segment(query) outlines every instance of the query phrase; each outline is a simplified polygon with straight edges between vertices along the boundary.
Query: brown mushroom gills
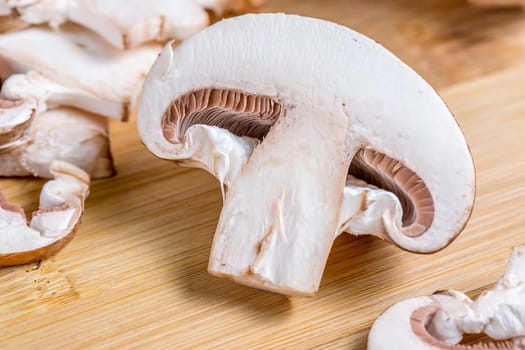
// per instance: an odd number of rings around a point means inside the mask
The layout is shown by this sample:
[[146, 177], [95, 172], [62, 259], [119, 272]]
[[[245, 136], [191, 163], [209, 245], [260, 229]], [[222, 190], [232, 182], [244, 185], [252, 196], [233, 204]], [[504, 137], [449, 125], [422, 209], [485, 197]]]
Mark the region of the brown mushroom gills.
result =
[[493, 342], [481, 343], [473, 345], [449, 344], [436, 338], [428, 331], [426, 327], [432, 318], [440, 308], [436, 304], [422, 307], [414, 311], [410, 318], [410, 324], [413, 332], [425, 343], [437, 348], [445, 350], [509, 350], [516, 349], [513, 345], [511, 341], [499, 342]]
[[[187, 129], [193, 125], [202, 124], [220, 127], [228, 130], [238, 136], [246, 136], [262, 140], [277, 120], [286, 111], [277, 99], [269, 96], [256, 95], [237, 90], [214, 88], [207, 88], [190, 92], [174, 100], [164, 113], [162, 123], [164, 137], [171, 143], [180, 143]], [[413, 237], [423, 234], [431, 225], [434, 217], [434, 208], [432, 196], [422, 179], [414, 172], [401, 162], [384, 154], [368, 148], [363, 148], [358, 151], [351, 163], [348, 173], [369, 183], [393, 193], [399, 198], [403, 210], [402, 231], [405, 235]]]

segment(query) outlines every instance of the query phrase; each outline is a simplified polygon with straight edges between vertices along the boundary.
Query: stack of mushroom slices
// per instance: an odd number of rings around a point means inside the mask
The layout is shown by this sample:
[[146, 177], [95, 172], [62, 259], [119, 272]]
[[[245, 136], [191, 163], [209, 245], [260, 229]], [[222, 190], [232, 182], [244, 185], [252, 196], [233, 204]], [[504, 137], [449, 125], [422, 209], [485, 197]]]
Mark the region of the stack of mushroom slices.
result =
[[[0, 98], [0, 176], [32, 176], [56, 179], [48, 184], [54, 190], [46, 194], [46, 186], [42, 192], [41, 206], [27, 227], [22, 209], [10, 203], [0, 194], [0, 266], [27, 263], [53, 255], [70, 240], [82, 214], [83, 202], [88, 193], [89, 178], [103, 178], [114, 174], [108, 134], [108, 119], [127, 120], [134, 108], [144, 78], [161, 50], [161, 43], [169, 39], [184, 39], [208, 25], [208, 16], [202, 5], [190, 0], [157, 0], [153, 1], [125, 0], [83, 0], [61, 1], [42, 0], [38, 1], [0, 1], [0, 78], [2, 82]], [[210, 0], [205, 4], [218, 11], [228, 10], [231, 6], [238, 7], [246, 2]]]
[[288, 295], [311, 296], [317, 291], [329, 252], [335, 238], [344, 231], [357, 235], [373, 234], [411, 252], [431, 253], [448, 245], [465, 226], [473, 205], [475, 182], [474, 166], [464, 137], [451, 113], [438, 95], [420, 76], [385, 49], [370, 39], [347, 28], [321, 20], [281, 14], [244, 15], [222, 21], [193, 36], [175, 48], [166, 46], [146, 78], [139, 103], [137, 119], [140, 137], [149, 150], [159, 157], [175, 161], [182, 165], [204, 168], [219, 180], [224, 193], [224, 204], [215, 234], [208, 268], [210, 273], [250, 286]]
[[[431, 296], [418, 297], [405, 300], [397, 303], [384, 312], [375, 322], [369, 334], [368, 345], [369, 350], [398, 350], [410, 349], [433, 350], [468, 350], [497, 349], [520, 350], [525, 349], [525, 244], [512, 249], [509, 263], [503, 276], [492, 289], [484, 292], [474, 301], [461, 292], [453, 290], [438, 292]], [[497, 342], [465, 346], [459, 344], [465, 333], [484, 333]]]

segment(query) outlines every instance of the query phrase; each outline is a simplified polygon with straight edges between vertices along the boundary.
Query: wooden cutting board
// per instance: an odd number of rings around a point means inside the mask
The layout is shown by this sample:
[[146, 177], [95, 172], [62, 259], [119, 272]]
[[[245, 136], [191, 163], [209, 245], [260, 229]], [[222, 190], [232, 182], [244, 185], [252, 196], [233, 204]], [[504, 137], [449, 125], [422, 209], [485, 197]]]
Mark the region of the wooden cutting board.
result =
[[[338, 238], [332, 250], [318, 296], [308, 299], [290, 298], [237, 285], [207, 274], [206, 267], [214, 230], [221, 207], [220, 189], [216, 181], [203, 171], [180, 168], [152, 156], [140, 143], [133, 123], [111, 125], [112, 143], [118, 174], [113, 178], [94, 182], [83, 222], [76, 238], [56, 257], [38, 264], [0, 270], [0, 349], [314, 349], [364, 349], [368, 331], [374, 319], [391, 304], [401, 299], [448, 288], [463, 290], [474, 296], [497, 280], [504, 268], [510, 248], [525, 241], [525, 15], [520, 11], [507, 10], [489, 11], [471, 8], [461, 0], [406, 1], [378, 0], [371, 1], [329, 0], [274, 0], [263, 11], [282, 11], [324, 18], [352, 27], [374, 38], [410, 64], [437, 88], [455, 114], [470, 144], [477, 169], [477, 199], [472, 218], [463, 234], [448, 248], [434, 255], [424, 256], [407, 253], [374, 238], [354, 238], [348, 235]], [[9, 198], [30, 210], [35, 209], [42, 180], [0, 180]]]

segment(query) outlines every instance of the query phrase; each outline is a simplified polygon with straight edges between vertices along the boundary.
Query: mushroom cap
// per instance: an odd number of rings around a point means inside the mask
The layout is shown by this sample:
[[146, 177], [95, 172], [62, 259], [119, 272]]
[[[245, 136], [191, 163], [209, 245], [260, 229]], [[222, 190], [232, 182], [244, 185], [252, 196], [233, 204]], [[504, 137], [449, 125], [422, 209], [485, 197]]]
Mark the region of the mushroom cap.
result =
[[[168, 139], [164, 131], [165, 115], [174, 101], [192, 93], [211, 89], [237, 91], [250, 96], [264, 96], [280, 105], [279, 117], [273, 121], [283, 129], [290, 121], [289, 117], [298, 107], [303, 114], [316, 114], [316, 123], [312, 128], [338, 128], [339, 124], [333, 122], [333, 115], [345, 115], [347, 125], [345, 146], [349, 159], [355, 155], [355, 148], [371, 149], [398, 161], [382, 167], [391, 172], [393, 182], [406, 183], [423, 183], [430, 193], [433, 206], [433, 217], [425, 232], [417, 236], [399, 235], [389, 238], [396, 244], [406, 250], [423, 253], [433, 252], [447, 246], [463, 228], [470, 215], [474, 201], [475, 175], [473, 162], [463, 134], [448, 108], [436, 92], [413, 70], [376, 42], [352, 30], [326, 21], [285, 14], [251, 14], [222, 21], [198, 33], [175, 48], [169, 45], [164, 48], [145, 81], [140, 101], [137, 120], [139, 133], [145, 145], [157, 156], [167, 159], [180, 159], [181, 147], [177, 141]], [[396, 163], [410, 170], [396, 173]], [[191, 97], [187, 97], [187, 106], [192, 106]], [[209, 119], [203, 122], [213, 125], [214, 121]], [[234, 120], [228, 127], [235, 130]], [[293, 131], [291, 126], [288, 136], [292, 137]], [[246, 132], [243, 136], [258, 136]], [[385, 221], [385, 226], [394, 225]]]

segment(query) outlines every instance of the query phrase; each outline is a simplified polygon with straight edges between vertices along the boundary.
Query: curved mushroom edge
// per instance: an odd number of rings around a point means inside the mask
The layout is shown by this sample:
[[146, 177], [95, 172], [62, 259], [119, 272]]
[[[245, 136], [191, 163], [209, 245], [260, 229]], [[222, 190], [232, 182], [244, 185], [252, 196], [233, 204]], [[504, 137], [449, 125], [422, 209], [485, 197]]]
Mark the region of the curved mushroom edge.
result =
[[0, 149], [4, 145], [15, 141], [21, 137], [33, 120], [36, 114], [36, 106], [32, 101], [18, 100], [13, 100], [3, 99], [0, 95]]
[[[476, 300], [472, 300], [461, 292], [452, 290], [440, 291], [429, 297], [417, 297], [404, 300], [395, 304], [380, 315], [374, 323], [368, 337], [368, 350], [375, 350], [394, 348], [408, 348], [417, 344], [419, 349], [440, 350], [464, 350], [501, 349], [516, 350], [525, 349], [525, 244], [513, 248], [504, 275], [493, 288], [482, 293]], [[465, 333], [483, 333], [490, 337], [493, 341], [469, 345], [459, 344]]]
[[[0, 192], [0, 243], [0, 267], [4, 267], [31, 263], [48, 258], [56, 254], [72, 240], [80, 223], [84, 208], [84, 202], [89, 193], [90, 180], [88, 175], [78, 167], [62, 161], [54, 161], [49, 168], [55, 178], [44, 185], [40, 197], [40, 208], [33, 213], [32, 220], [28, 225], [23, 209], [19, 206], [8, 202], [4, 194]], [[25, 249], [18, 249], [21, 245]]]

